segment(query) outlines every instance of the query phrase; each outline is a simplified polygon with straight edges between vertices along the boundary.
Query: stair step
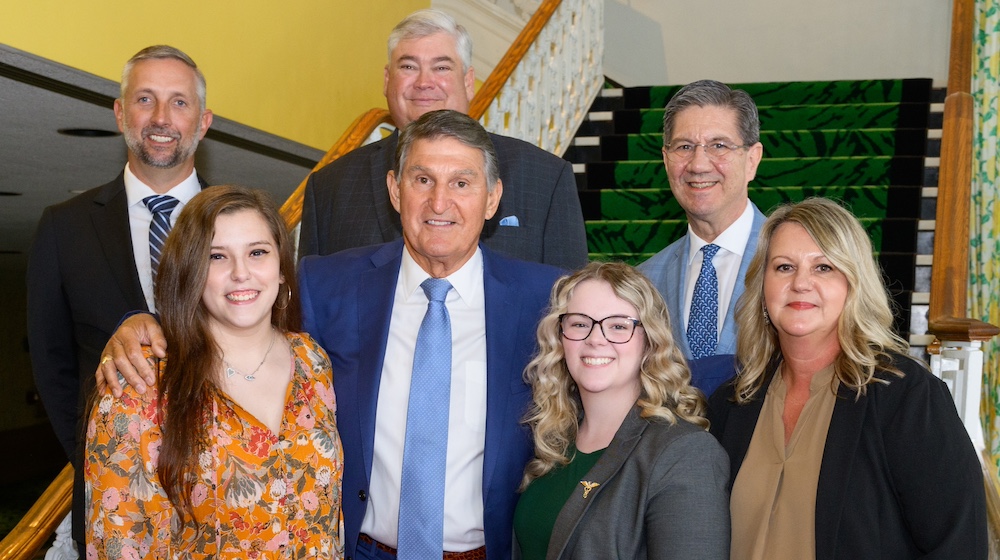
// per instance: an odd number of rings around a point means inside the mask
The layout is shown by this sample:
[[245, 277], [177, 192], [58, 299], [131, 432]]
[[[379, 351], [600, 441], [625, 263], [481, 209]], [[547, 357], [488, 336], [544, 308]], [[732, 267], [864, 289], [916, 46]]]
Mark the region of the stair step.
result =
[[[840, 201], [856, 215], [875, 218], [915, 217], [919, 215], [923, 188], [916, 186], [898, 186], [879, 185], [855, 186], [758, 187], [751, 185], [749, 192], [750, 198], [765, 214], [778, 205], [811, 197], [822, 197]], [[653, 189], [605, 189], [607, 190], [581, 192], [581, 203], [583, 207], [585, 220], [633, 220], [650, 219], [654, 220], [685, 219], [684, 211], [669, 190]]]
[[[758, 106], [761, 130], [823, 130], [893, 128], [928, 128], [930, 103], [869, 103], [864, 104], [816, 105], [786, 105]], [[613, 112], [613, 134], [648, 133], [662, 134], [664, 109], [660, 108], [628, 109]]]
[[[819, 186], [894, 185], [922, 185], [924, 178], [924, 158], [909, 156], [894, 157], [879, 156], [873, 157], [829, 158], [765, 158], [759, 165], [755, 180], [751, 182], [751, 187], [767, 187], [817, 185], [817, 177], [823, 181]], [[602, 162], [586, 165], [586, 177], [585, 188], [589, 190], [613, 188], [642, 189], [646, 188], [670, 189], [663, 162], [659, 160], [646, 161]]]
[[[805, 130], [770, 130], [761, 132], [761, 142], [764, 147], [764, 158], [791, 157], [837, 157], [883, 155], [904, 155], [921, 156], [926, 154], [928, 147], [927, 132], [925, 128], [907, 129], [879, 128], [875, 129]], [[586, 137], [587, 145], [594, 145], [594, 138], [599, 140], [596, 144], [600, 146], [600, 157], [605, 161], [638, 160], [650, 160], [661, 159], [663, 141], [661, 132], [651, 133]], [[582, 138], [578, 138], [577, 146], [581, 146]]]
[[[596, 220], [587, 222], [588, 251], [592, 253], [619, 254], [654, 254], [685, 234], [687, 230], [687, 222], [683, 219], [669, 219], [667, 220]], [[911, 218], [892, 218], [882, 219], [865, 217], [859, 219], [871, 238], [876, 252], [883, 251], [895, 253], [913, 253], [919, 220]]]
[[[925, 102], [931, 100], [932, 83], [930, 79], [888, 79], [884, 80], [861, 80], [761, 83], [729, 84], [732, 88], [746, 91], [754, 100], [758, 107], [766, 105], [904, 102]], [[626, 88], [623, 92], [626, 108], [662, 108], [682, 86], [653, 86]]]

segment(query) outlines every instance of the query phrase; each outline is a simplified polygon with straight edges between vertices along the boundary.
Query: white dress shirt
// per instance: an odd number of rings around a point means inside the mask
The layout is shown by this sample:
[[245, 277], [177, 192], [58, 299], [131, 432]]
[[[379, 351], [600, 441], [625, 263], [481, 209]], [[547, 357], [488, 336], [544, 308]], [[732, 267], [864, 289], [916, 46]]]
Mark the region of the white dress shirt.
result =
[[[153, 215], [142, 200], [147, 197], [158, 194], [134, 175], [126, 163], [124, 179], [133, 253], [141, 286], [150, 312], [155, 312], [152, 272], [149, 243], [149, 230]], [[177, 198], [179, 202], [171, 214], [170, 221], [172, 227], [182, 209], [202, 188], [193, 170], [191, 175], [164, 194]]]
[[[446, 299], [451, 324], [452, 346], [452, 364], [444, 513], [444, 550], [459, 552], [477, 548], [485, 544], [482, 488], [483, 460], [485, 447], [487, 370], [485, 304], [482, 253], [478, 248], [473, 258], [446, 279], [453, 285]], [[395, 290], [384, 363], [381, 374], [377, 404], [372, 469], [367, 510], [360, 530], [380, 542], [396, 548], [403, 451], [411, 375], [417, 334], [429, 302], [420, 284], [430, 276], [412, 258], [404, 247], [401, 267]]]
[[[712, 261], [716, 269], [718, 284], [718, 322], [717, 329], [720, 334], [725, 320], [736, 284], [742, 259], [752, 230], [754, 214], [753, 206], [748, 202], [744, 211], [739, 218], [711, 242], [721, 247]], [[695, 285], [701, 270], [704, 254], [700, 249], [710, 243], [695, 235], [689, 224], [688, 231], [689, 248], [688, 257], [688, 271], [686, 279], [684, 303], [684, 327], [687, 328]]]

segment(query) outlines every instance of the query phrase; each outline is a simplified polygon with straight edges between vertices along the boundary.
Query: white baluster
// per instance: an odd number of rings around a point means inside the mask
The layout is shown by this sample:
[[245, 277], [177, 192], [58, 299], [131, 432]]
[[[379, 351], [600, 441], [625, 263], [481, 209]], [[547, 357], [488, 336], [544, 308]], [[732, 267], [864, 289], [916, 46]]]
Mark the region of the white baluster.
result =
[[75, 543], [72, 538], [72, 513], [69, 513], [62, 521], [56, 529], [53, 545], [48, 550], [44, 556], [45, 560], [75, 560], [79, 557], [76, 548]]

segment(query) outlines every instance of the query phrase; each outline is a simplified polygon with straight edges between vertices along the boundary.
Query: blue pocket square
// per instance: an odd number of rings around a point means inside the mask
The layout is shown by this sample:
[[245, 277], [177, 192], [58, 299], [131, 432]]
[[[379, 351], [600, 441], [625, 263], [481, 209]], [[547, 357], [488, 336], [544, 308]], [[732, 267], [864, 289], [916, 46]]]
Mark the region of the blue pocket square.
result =
[[502, 226], [519, 227], [519, 221], [517, 217], [513, 215], [505, 217], [500, 220], [499, 225]]

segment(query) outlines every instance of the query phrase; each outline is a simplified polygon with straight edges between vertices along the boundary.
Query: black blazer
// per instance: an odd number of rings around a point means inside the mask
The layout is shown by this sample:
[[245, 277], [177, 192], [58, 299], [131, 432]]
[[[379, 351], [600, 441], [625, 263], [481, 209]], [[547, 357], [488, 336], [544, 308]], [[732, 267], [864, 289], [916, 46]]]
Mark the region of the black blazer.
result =
[[[481, 238], [484, 245], [509, 257], [548, 264], [571, 271], [587, 263], [586, 234], [572, 166], [566, 161], [526, 142], [505, 136], [489, 134], [498, 156], [499, 175], [504, 189], [497, 214], [486, 223]], [[398, 131], [383, 140], [358, 148], [310, 175], [305, 192], [300, 237], [300, 256], [330, 254], [346, 249], [390, 242], [403, 236], [400, 216], [391, 205], [386, 184], [386, 175], [393, 167], [398, 138]], [[515, 216], [519, 226], [501, 225], [501, 221], [511, 223]]]
[[77, 421], [82, 415], [82, 404], [93, 385], [100, 354], [123, 315], [129, 311], [147, 308], [134, 261], [123, 174], [112, 182], [45, 209], [40, 220], [28, 262], [27, 279], [29, 348], [36, 385], [56, 434], [70, 458], [75, 454]]
[[[816, 560], [899, 559], [986, 559], [988, 552], [984, 483], [979, 461], [946, 385], [919, 363], [907, 356], [893, 355], [893, 364], [905, 374], [903, 378], [881, 371], [875, 375], [889, 384], [870, 383], [866, 395], [859, 398], [852, 391], [841, 386], [830, 424], [820, 470], [816, 500]], [[731, 381], [719, 388], [710, 399], [709, 414], [713, 432], [731, 457], [730, 489], [741, 467], [756, 425], [773, 371], [749, 404], [739, 406], [732, 402], [734, 388]]]
[[57, 437], [76, 469], [74, 489], [74, 539], [83, 542], [83, 479], [77, 440], [82, 434], [81, 427], [85, 402], [95, 386], [95, 373], [103, 348], [124, 315], [132, 310], [148, 310], [134, 260], [123, 172], [114, 181], [44, 209], [28, 259], [27, 281], [28, 341], [33, 373], [37, 389]]

